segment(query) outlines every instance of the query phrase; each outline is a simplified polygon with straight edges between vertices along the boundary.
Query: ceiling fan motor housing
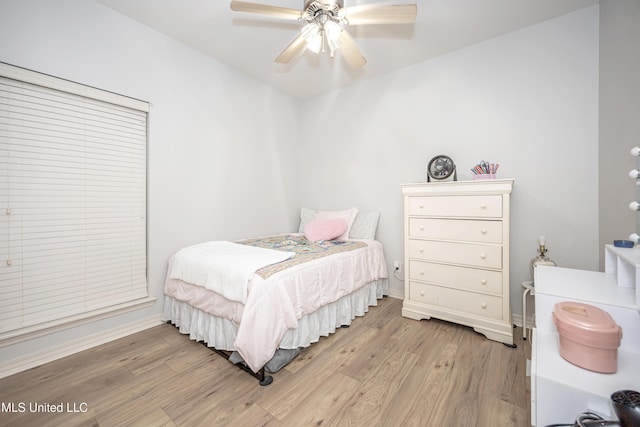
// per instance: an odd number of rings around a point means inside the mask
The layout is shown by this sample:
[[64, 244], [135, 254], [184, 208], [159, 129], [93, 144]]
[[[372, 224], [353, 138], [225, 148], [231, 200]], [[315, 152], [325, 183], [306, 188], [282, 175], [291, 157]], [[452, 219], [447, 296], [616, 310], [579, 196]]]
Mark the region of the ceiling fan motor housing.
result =
[[343, 0], [337, 0], [333, 1], [325, 0], [309, 0], [305, 2], [305, 6], [302, 15], [302, 19], [311, 22], [318, 21], [318, 20], [326, 22], [327, 19], [331, 19], [337, 22], [342, 21], [343, 17], [340, 12], [343, 8]]

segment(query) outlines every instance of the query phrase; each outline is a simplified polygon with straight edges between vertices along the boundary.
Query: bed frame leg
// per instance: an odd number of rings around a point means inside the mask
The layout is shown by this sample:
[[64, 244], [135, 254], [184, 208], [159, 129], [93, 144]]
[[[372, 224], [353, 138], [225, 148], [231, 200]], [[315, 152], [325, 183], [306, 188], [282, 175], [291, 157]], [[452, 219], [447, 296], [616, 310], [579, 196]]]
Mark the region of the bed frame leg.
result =
[[[260, 386], [266, 386], [270, 385], [273, 381], [273, 376], [267, 375], [263, 366], [258, 372], [254, 372], [243, 362], [239, 362], [234, 365], [243, 370], [258, 379]], [[208, 348], [221, 355], [229, 360], [230, 354], [232, 353], [222, 351], [209, 347]]]
[[[263, 367], [259, 372], [258, 374], [260, 375], [259, 377], [258, 376], [260, 386], [266, 386], [270, 385], [273, 381], [273, 377], [269, 375], [265, 375], [265, 372]], [[261, 380], [260, 377], [260, 376], [261, 376]]]
[[[263, 367], [257, 372], [253, 372], [244, 362], [240, 362], [235, 364], [234, 365], [248, 373], [259, 380], [259, 384], [262, 386], [266, 386], [270, 385], [273, 381], [273, 377], [266, 374], [264, 367]], [[213, 347], [209, 347], [206, 342], [200, 341], [205, 347], [223, 357], [229, 361], [230, 355], [231, 357], [231, 352], [220, 350]]]

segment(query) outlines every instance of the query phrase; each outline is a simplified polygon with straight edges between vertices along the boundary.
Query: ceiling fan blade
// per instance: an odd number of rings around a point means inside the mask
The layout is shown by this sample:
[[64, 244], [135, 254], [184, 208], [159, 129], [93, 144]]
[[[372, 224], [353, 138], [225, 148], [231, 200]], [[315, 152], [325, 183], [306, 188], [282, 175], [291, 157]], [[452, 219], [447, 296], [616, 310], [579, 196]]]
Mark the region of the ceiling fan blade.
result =
[[289, 62], [292, 58], [296, 56], [305, 49], [307, 43], [303, 35], [300, 34], [285, 48], [275, 60], [276, 63], [280, 63], [284, 64]]
[[361, 53], [354, 40], [351, 36], [347, 31], [343, 29], [340, 34], [339, 40], [340, 44], [340, 50], [342, 53], [342, 55], [348, 64], [353, 68], [359, 68], [365, 65], [367, 61]]
[[364, 25], [387, 24], [407, 24], [414, 23], [417, 13], [417, 4], [389, 5], [381, 5], [371, 4], [367, 5], [353, 6], [344, 8], [345, 17], [349, 25]]
[[291, 20], [298, 20], [301, 16], [301, 11], [294, 9], [249, 2], [234, 0], [232, 0], [230, 5], [232, 10], [237, 11], [262, 14], [282, 19]]

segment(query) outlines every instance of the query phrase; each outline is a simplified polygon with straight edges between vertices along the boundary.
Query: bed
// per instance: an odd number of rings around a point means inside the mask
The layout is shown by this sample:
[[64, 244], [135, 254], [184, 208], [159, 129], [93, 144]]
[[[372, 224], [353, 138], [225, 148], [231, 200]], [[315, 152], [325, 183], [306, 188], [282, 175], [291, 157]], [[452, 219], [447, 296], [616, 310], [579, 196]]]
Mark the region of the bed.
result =
[[258, 378], [263, 386], [273, 381], [265, 372], [273, 373], [282, 368], [304, 348], [342, 327], [347, 327], [356, 316], [362, 316], [383, 297], [388, 294], [387, 265], [381, 243], [374, 239], [379, 213], [359, 213], [355, 208], [345, 211], [315, 211], [303, 208], [301, 212], [301, 225], [297, 232], [231, 242], [220, 241], [199, 243], [180, 250], [170, 258], [164, 288], [163, 320], [171, 323], [193, 340], [202, 342]]

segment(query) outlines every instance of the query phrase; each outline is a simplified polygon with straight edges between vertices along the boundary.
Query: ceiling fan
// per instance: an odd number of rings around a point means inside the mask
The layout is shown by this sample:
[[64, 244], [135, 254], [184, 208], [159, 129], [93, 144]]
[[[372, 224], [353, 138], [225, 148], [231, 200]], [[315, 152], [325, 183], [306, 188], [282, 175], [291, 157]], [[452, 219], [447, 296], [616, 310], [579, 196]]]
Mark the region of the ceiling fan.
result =
[[415, 22], [417, 11], [417, 4], [373, 4], [344, 7], [344, 0], [304, 0], [304, 6], [302, 10], [242, 1], [238, 0], [231, 0], [231, 10], [238, 11], [256, 13], [286, 20], [297, 20], [305, 23], [300, 33], [280, 54], [274, 61], [278, 63], [287, 63], [302, 52], [305, 48], [316, 53], [325, 52], [327, 46], [333, 59], [335, 51], [339, 49], [347, 63], [355, 69], [364, 66], [367, 62], [350, 34], [346, 31], [345, 26], [386, 24], [409, 24]]

